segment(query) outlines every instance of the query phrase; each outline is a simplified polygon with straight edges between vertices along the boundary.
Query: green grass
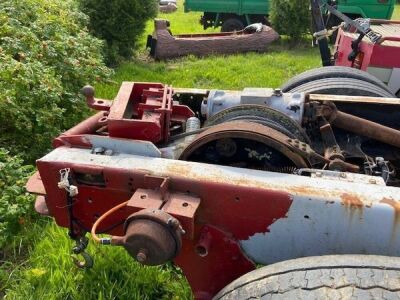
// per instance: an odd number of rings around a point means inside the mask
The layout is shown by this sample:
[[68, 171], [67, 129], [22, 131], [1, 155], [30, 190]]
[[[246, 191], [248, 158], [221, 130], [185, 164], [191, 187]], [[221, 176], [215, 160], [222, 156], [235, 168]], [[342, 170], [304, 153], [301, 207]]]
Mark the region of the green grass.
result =
[[[95, 263], [93, 270], [85, 271], [76, 269], [70, 257], [70, 251], [73, 244], [67, 237], [67, 230], [58, 227], [52, 222], [42, 218], [37, 224], [28, 224], [25, 232], [15, 238], [10, 251], [3, 254], [3, 262], [0, 268], [0, 300], [5, 292], [7, 299], [178, 299], [190, 299], [190, 290], [181, 273], [170, 266], [147, 268], [135, 263], [122, 248], [94, 246], [92, 242], [88, 251], [94, 255]], [[179, 87], [215, 88], [226, 89], [241, 89], [245, 87], [277, 87], [294, 75], [320, 65], [320, 61], [318, 49], [309, 47], [306, 42], [292, 49], [284, 40], [272, 45], [269, 52], [262, 54], [253, 53], [229, 56], [210, 57], [202, 59], [189, 57], [167, 62], [155, 62], [147, 58], [142, 50], [136, 60], [123, 64], [115, 73], [110, 84], [96, 86], [97, 96], [111, 99], [115, 96], [122, 81], [152, 81], [166, 83]], [[201, 14], [197, 13], [184, 14], [180, 6], [179, 12], [158, 17], [170, 19], [172, 33], [197, 32], [204, 32], [198, 21]], [[149, 22], [140, 44], [143, 50], [146, 35], [153, 31], [153, 23]], [[400, 19], [400, 6], [396, 6], [394, 18]]]
[[87, 251], [94, 254], [95, 263], [92, 269], [84, 271], [77, 268], [73, 265], [70, 255], [71, 242], [67, 236], [67, 231], [50, 222], [42, 221], [29, 229], [31, 233], [29, 239], [22, 240], [22, 247], [28, 247], [29, 257], [26, 261], [17, 261], [20, 256], [16, 253], [10, 257], [8, 263], [4, 264], [0, 276], [4, 285], [2, 290], [6, 292], [7, 299], [143, 299], [181, 299], [190, 298], [189, 288], [180, 272], [170, 266], [152, 267], [143, 267], [133, 261], [123, 248], [104, 247], [91, 244]]
[[117, 92], [121, 81], [140, 81], [159, 82], [171, 84], [176, 87], [235, 89], [241, 89], [245, 87], [278, 87], [286, 80], [302, 71], [316, 67], [320, 65], [319, 53], [317, 49], [304, 48], [290, 50], [276, 44], [270, 52], [263, 54], [250, 53], [240, 55], [212, 57], [201, 59], [189, 57], [169, 62], [145, 62], [139, 60], [122, 65], [117, 71], [113, 79], [114, 83], [100, 86], [96, 86], [97, 95], [106, 98], [113, 99]]

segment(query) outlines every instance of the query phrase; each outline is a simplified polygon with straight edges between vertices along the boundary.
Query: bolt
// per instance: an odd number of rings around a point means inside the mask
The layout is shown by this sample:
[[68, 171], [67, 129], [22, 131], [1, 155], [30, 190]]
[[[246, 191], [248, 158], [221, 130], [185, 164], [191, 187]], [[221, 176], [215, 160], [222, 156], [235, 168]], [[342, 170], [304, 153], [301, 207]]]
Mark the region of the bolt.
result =
[[147, 259], [146, 252], [148, 252], [143, 249], [140, 249], [136, 256], [137, 261], [143, 264], [146, 262]]
[[180, 225], [179, 221], [177, 219], [173, 218], [169, 218], [167, 222], [168, 225], [173, 228], [178, 228]]

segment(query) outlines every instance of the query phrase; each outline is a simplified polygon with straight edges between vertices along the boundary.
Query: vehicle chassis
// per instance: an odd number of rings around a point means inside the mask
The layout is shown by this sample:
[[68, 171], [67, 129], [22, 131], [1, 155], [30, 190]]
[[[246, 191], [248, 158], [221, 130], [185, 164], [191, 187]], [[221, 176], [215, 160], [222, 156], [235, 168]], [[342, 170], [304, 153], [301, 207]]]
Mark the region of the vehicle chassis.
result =
[[[53, 216], [58, 225], [69, 228], [71, 237], [78, 239], [88, 232], [99, 217], [114, 207], [126, 201], [127, 205], [117, 210], [102, 223], [96, 232], [110, 234], [117, 237], [126, 234], [129, 219], [137, 213], [153, 214], [160, 211], [172, 217], [165, 222], [157, 218], [158, 223], [177, 239], [173, 262], [182, 269], [192, 289], [195, 299], [210, 299], [233, 280], [255, 269], [257, 264], [269, 264], [294, 258], [332, 254], [376, 254], [390, 256], [400, 256], [399, 224], [400, 220], [400, 194], [398, 188], [386, 186], [378, 177], [342, 172], [306, 169], [310, 177], [162, 158], [159, 150], [152, 142], [92, 135], [93, 131], [104, 116], [104, 112], [99, 112], [58, 137], [54, 142], [55, 149], [37, 161], [38, 172], [28, 181], [27, 189], [38, 196], [35, 206], [38, 212]], [[88, 97], [91, 106], [99, 109], [112, 105], [105, 100]], [[192, 90], [174, 90], [183, 97], [188, 94], [191, 101], [203, 92]], [[153, 226], [143, 235], [150, 235], [156, 240], [166, 236]], [[60, 172], [67, 175], [67, 180], [72, 186], [60, 186]], [[181, 238], [173, 233], [176, 228], [180, 230]], [[124, 97], [124, 88], [116, 98]], [[96, 152], [100, 148], [109, 150]]]

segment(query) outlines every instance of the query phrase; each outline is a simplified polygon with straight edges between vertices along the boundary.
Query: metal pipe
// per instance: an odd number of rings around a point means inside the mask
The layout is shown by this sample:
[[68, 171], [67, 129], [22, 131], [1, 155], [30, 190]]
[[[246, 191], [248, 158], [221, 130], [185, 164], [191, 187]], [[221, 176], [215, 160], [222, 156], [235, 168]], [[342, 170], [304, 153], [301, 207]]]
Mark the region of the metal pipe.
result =
[[52, 144], [54, 148], [64, 145], [64, 140], [63, 142], [62, 137], [87, 134], [92, 134], [102, 127], [103, 127], [107, 119], [106, 118], [108, 112], [101, 111], [90, 117], [68, 130], [64, 132], [58, 137], [53, 140]]
[[77, 135], [84, 134], [89, 134], [93, 133], [98, 129], [103, 126], [104, 126], [104, 123], [98, 121], [101, 119], [105, 116], [105, 112], [101, 111], [90, 117], [68, 130], [61, 134], [63, 136]]
[[335, 111], [335, 117], [331, 123], [333, 126], [355, 133], [359, 135], [368, 137], [396, 147], [400, 149], [400, 131], [379, 124], [371, 121], [354, 116], [340, 111]]

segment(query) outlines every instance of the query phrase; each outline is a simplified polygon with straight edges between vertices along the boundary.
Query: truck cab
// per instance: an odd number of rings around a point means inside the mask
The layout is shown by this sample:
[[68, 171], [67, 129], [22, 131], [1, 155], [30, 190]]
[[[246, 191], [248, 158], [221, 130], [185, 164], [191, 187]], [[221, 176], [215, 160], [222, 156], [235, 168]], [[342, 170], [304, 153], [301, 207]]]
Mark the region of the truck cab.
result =
[[342, 0], [338, 2], [338, 10], [347, 15], [350, 16], [378, 19], [391, 19], [394, 10], [395, 0], [384, 0], [380, 1], [376, 0], [352, 0], [350, 1]]
[[[185, 0], [184, 6], [185, 12], [197, 11], [198, 12], [203, 12], [200, 22], [205, 29], [212, 27], [217, 27], [221, 26], [221, 31], [226, 32], [230, 31], [241, 30], [246, 26], [252, 23], [260, 22], [268, 25], [268, 18], [271, 0]], [[390, 19], [394, 11], [395, 0], [340, 0], [336, 1], [326, 0], [321, 1], [337, 4], [338, 10], [353, 18], [357, 18], [361, 17], [379, 19]], [[334, 25], [335, 19], [330, 22]]]

